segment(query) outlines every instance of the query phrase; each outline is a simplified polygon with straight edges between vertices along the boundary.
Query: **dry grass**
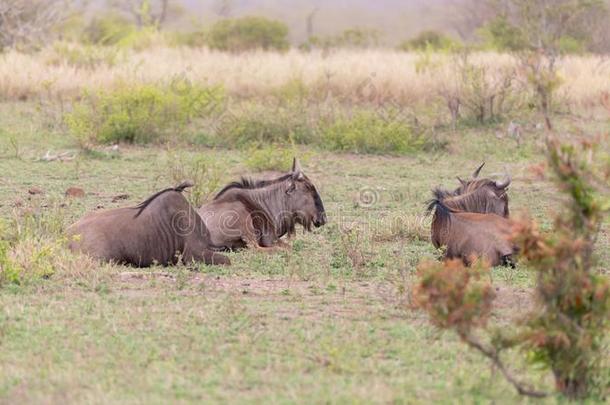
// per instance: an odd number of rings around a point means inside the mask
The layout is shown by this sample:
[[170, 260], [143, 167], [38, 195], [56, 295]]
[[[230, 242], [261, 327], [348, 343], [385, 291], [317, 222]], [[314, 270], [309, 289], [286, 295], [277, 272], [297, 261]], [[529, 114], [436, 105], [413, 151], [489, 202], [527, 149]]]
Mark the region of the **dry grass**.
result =
[[[363, 51], [343, 50], [330, 53], [317, 52], [305, 53], [293, 50], [285, 54], [258, 52], [239, 55], [183, 48], [155, 47], [141, 52], [125, 51], [113, 66], [105, 64], [90, 68], [76, 67], [58, 61], [52, 47], [33, 55], [9, 52], [0, 56], [0, 98], [15, 100], [43, 96], [69, 98], [81, 96], [84, 89], [111, 88], [126, 82], [160, 82], [185, 77], [194, 82], [205, 84], [222, 84], [231, 95], [243, 97], [262, 97], [284, 90], [297, 80], [309, 93], [324, 99], [328, 94], [346, 101], [377, 103], [390, 100], [406, 104], [416, 101], [422, 103], [429, 102], [441, 92], [457, 84], [453, 68], [455, 62], [450, 55], [423, 55], [386, 50], [369, 50]], [[563, 99], [571, 105], [587, 107], [598, 102], [601, 94], [610, 90], [610, 65], [605, 58], [596, 56], [570, 56], [560, 61], [560, 70], [563, 81], [562, 89]], [[488, 75], [507, 67], [517, 67], [517, 63], [511, 56], [487, 53], [473, 55], [472, 61], [488, 66]], [[518, 74], [517, 80], [527, 80]]]

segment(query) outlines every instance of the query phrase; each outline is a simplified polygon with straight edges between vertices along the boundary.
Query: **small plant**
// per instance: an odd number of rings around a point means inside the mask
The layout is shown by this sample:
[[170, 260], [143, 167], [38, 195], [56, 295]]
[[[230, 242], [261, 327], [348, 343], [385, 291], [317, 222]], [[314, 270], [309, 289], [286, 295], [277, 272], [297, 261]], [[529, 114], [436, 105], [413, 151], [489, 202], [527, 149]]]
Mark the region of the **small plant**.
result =
[[170, 177], [173, 184], [178, 184], [187, 179], [193, 181], [194, 185], [186, 195], [191, 203], [195, 207], [199, 207], [205, 202], [210, 200], [212, 196], [219, 188], [223, 170], [214, 159], [206, 156], [198, 156], [193, 158], [177, 155], [171, 155], [167, 164]]
[[396, 114], [392, 114], [388, 117], [383, 117], [375, 112], [362, 111], [349, 118], [339, 118], [327, 125], [320, 127], [320, 143], [325, 149], [361, 153], [392, 153], [403, 154], [416, 152], [426, 148], [426, 140], [414, 130], [412, 126]]
[[272, 20], [262, 17], [252, 17], [254, 16], [235, 19], [224, 19], [219, 21], [212, 26], [207, 36], [207, 43], [210, 48], [224, 51], [239, 52], [258, 49], [284, 51], [289, 48], [289, 43], [287, 37], [289, 32], [288, 28], [284, 23]]
[[304, 113], [301, 109], [289, 105], [271, 109], [261, 106], [247, 106], [241, 110], [234, 111], [223, 119], [218, 129], [217, 142], [219, 146], [232, 147], [248, 147], [252, 145], [275, 144], [307, 144], [313, 142], [313, 130]]
[[359, 27], [354, 27], [345, 30], [338, 35], [330, 36], [311, 36], [306, 43], [301, 45], [301, 49], [310, 50], [313, 48], [319, 48], [327, 50], [333, 48], [345, 48], [364, 49], [378, 46], [380, 41], [381, 34], [378, 30]]
[[426, 224], [425, 218], [420, 216], [396, 216], [388, 223], [384, 221], [381, 223], [382, 227], [374, 231], [373, 239], [378, 242], [386, 242], [405, 239], [411, 241], [426, 241], [430, 240], [430, 229], [429, 224]]
[[151, 84], [125, 85], [114, 90], [91, 93], [75, 106], [72, 112], [66, 115], [66, 123], [73, 134], [85, 145], [90, 142], [109, 143], [125, 142], [142, 144], [166, 139], [171, 133], [183, 131], [187, 125], [195, 119], [209, 116], [215, 112], [224, 99], [224, 93], [221, 88], [215, 87], [209, 88], [191, 85], [187, 82], [182, 83], [174, 82], [170, 85], [155, 85]]
[[59, 66], [65, 64], [77, 68], [93, 70], [102, 66], [112, 67], [116, 64], [119, 57], [117, 48], [86, 45], [77, 45], [59, 42], [54, 44], [52, 53], [47, 59], [47, 63], [54, 66]]
[[61, 261], [57, 254], [62, 248], [64, 241], [61, 236], [64, 221], [57, 211], [41, 213], [34, 210], [26, 210], [20, 217], [14, 216], [9, 223], [0, 222], [0, 286], [8, 284], [22, 285], [34, 281], [51, 277], [56, 271], [58, 265]]
[[257, 147], [255, 146], [248, 149], [246, 153], [245, 165], [250, 169], [257, 171], [264, 171], [269, 170], [284, 171], [289, 168], [295, 155], [294, 148], [287, 148], [280, 145], [268, 145]]
[[400, 44], [398, 49], [405, 51], [448, 51], [457, 49], [461, 46], [457, 41], [440, 32], [428, 30], [420, 33], [415, 37]]
[[[425, 310], [433, 323], [440, 327], [454, 330], [464, 342], [487, 357], [515, 387], [520, 394], [542, 398], [548, 394], [531, 388], [511, 373], [500, 355], [509, 348], [521, 348], [530, 362], [550, 370], [555, 381], [555, 390], [571, 399], [580, 399], [597, 394], [604, 395], [608, 382], [599, 383], [608, 370], [603, 368], [602, 359], [607, 359], [606, 339], [610, 324], [610, 280], [596, 272], [594, 245], [610, 207], [607, 184], [610, 178], [610, 163], [595, 143], [588, 140], [579, 145], [563, 144], [553, 138], [548, 141], [548, 161], [557, 183], [569, 198], [566, 205], [566, 212], [557, 216], [552, 231], [544, 235], [531, 220], [522, 220], [515, 226], [515, 240], [523, 257], [536, 274], [535, 307], [520, 323], [511, 328], [488, 329], [487, 323], [492, 307], [493, 292], [488, 274], [490, 266], [480, 262], [467, 269], [461, 262], [425, 263], [419, 266], [420, 277], [416, 292], [416, 306]], [[487, 343], [479, 337], [484, 330], [490, 335]]]

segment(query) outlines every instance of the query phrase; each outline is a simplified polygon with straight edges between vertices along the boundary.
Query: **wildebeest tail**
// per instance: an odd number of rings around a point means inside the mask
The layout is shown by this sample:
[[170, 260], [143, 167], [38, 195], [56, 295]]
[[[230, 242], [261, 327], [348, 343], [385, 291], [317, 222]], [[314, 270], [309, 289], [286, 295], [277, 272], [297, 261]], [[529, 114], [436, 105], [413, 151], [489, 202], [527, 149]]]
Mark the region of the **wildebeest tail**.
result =
[[158, 192], [153, 195], [135, 207], [138, 211], [134, 217], [137, 218], [150, 204], [153, 201], [160, 196], [170, 191], [183, 192], [187, 188], [195, 186], [192, 181], [187, 180], [175, 187], [165, 189]]

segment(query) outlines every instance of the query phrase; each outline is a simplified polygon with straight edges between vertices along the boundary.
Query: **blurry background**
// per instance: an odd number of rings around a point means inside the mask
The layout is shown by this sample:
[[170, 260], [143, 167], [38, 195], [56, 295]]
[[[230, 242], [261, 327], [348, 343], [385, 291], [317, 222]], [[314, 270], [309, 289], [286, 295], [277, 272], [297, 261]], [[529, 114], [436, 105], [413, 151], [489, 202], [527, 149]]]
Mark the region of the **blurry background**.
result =
[[[364, 0], [297, 0], [291, 1], [273, 0], [4, 0], [0, 4], [0, 32], [3, 46], [23, 45], [39, 45], [62, 36], [82, 35], [82, 29], [94, 30], [93, 21], [100, 25], [112, 19], [114, 25], [129, 21], [140, 26], [149, 26], [183, 32], [204, 31], [217, 20], [255, 15], [279, 21], [286, 25], [290, 42], [294, 47], [310, 43], [312, 38], [326, 44], [344, 37], [343, 45], [369, 46], [373, 45], [396, 46], [424, 31], [433, 31], [459, 42], [489, 47], [493, 45], [493, 37], [510, 34], [513, 27], [524, 24], [524, 10], [530, 17], [537, 15], [542, 22], [543, 14], [561, 13], [558, 21], [545, 17], [551, 30], [556, 29], [555, 22], [572, 27], [563, 33], [565, 45], [573, 50], [607, 51], [608, 30], [606, 23], [605, 0], [582, 1], [578, 0], [550, 0], [531, 2], [523, 0], [383, 0], [372, 2]], [[586, 17], [574, 12], [575, 8], [587, 8]]]

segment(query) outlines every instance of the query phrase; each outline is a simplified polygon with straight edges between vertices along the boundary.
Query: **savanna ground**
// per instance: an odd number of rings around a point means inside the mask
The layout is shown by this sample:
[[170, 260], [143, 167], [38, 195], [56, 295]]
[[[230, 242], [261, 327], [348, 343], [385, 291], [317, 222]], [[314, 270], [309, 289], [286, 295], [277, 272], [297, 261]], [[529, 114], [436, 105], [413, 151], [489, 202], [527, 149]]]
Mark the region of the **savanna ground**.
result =
[[[193, 143], [172, 142], [146, 146], [97, 147], [95, 151], [83, 151], [62, 126], [52, 125], [46, 107], [61, 91], [41, 103], [32, 101], [31, 89], [25, 77], [3, 85], [11, 100], [0, 103], [0, 210], [9, 232], [27, 236], [10, 254], [42, 275], [0, 287], [0, 403], [137, 403], [208, 402], [329, 403], [525, 402], [478, 353], [470, 352], [453, 334], [440, 332], [429, 324], [424, 315], [409, 308], [416, 267], [421, 259], [439, 257], [428, 239], [430, 218], [424, 217], [426, 202], [434, 185], [456, 186], [456, 175], [467, 176], [483, 161], [487, 162], [483, 174], [510, 172], [513, 177], [510, 193], [512, 212], [528, 211], [547, 228], [562, 199], [551, 183], [538, 177], [544, 131], [533, 121], [524, 124], [518, 141], [506, 135], [506, 121], [494, 126], [465, 127], [445, 131], [446, 148], [397, 156], [334, 153], [311, 146], [294, 146], [307, 174], [319, 188], [330, 223], [310, 234], [297, 234], [290, 251], [271, 255], [248, 251], [230, 254], [233, 266], [226, 268], [204, 266], [138, 269], [94, 263], [86, 258], [73, 256], [63, 248], [62, 229], [90, 210], [136, 204], [156, 190], [175, 184], [178, 176], [191, 174], [180, 165], [202, 159], [216, 170], [218, 186], [252, 171], [245, 163], [251, 150], [214, 149]], [[493, 320], [500, 324], [525, 313], [531, 304], [532, 278], [526, 267], [493, 269], [493, 281], [498, 295]], [[607, 124], [607, 118], [590, 119], [570, 114], [556, 119], [559, 129], [584, 128], [594, 134]], [[597, 245], [603, 267], [610, 258], [607, 221]], [[65, 197], [68, 187], [80, 187], [86, 192], [83, 198]], [[52, 156], [68, 151], [68, 161], [41, 159], [49, 151]], [[524, 375], [540, 383], [546, 374], [529, 370]], [[70, 77], [62, 77], [70, 93]]]

